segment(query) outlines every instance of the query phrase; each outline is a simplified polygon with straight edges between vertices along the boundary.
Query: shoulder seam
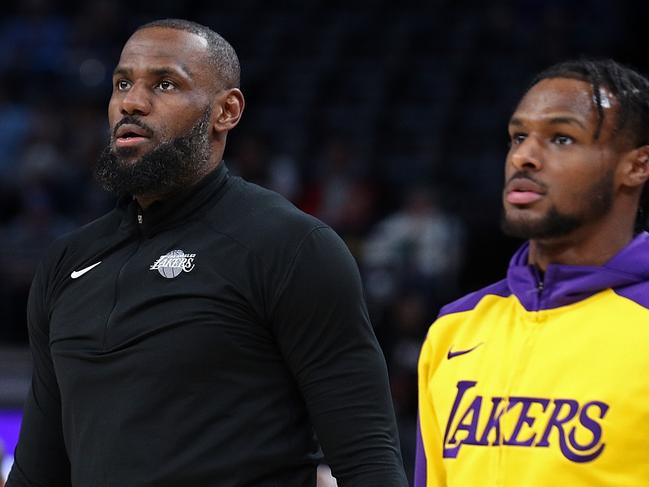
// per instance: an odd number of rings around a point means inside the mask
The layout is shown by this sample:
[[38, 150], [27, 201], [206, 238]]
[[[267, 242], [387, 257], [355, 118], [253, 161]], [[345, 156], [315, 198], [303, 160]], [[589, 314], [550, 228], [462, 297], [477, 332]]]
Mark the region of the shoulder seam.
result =
[[331, 228], [326, 225], [320, 224], [309, 230], [302, 238], [298, 244], [294, 253], [290, 261], [286, 267], [287, 269], [281, 280], [271, 304], [270, 304], [268, 312], [270, 317], [273, 313], [276, 305], [287, 286], [289, 277], [293, 271], [298, 257], [307, 239], [317, 231]]

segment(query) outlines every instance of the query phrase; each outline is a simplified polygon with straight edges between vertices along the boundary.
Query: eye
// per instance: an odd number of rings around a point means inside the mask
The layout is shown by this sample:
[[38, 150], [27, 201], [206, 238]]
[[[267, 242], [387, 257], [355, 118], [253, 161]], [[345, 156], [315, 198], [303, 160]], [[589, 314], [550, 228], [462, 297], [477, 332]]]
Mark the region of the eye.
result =
[[560, 134], [556, 134], [552, 139], [553, 144], [562, 145], [569, 145], [573, 143], [574, 143], [574, 139], [572, 137]]
[[510, 146], [519, 145], [523, 143], [527, 136], [527, 134], [523, 133], [514, 133], [510, 135]]
[[115, 89], [118, 91], [125, 91], [129, 89], [131, 85], [131, 84], [128, 80], [122, 79], [118, 79], [115, 83]]
[[161, 90], [162, 91], [170, 91], [175, 89], [176, 85], [172, 82], [168, 80], [162, 80], [162, 81], [158, 83], [157, 88]]

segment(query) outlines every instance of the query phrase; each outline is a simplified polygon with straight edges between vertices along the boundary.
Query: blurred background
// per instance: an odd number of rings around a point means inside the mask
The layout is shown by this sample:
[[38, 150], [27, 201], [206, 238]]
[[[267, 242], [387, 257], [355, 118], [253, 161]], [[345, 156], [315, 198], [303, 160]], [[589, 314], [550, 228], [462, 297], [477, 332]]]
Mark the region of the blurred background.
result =
[[647, 74], [649, 60], [644, 45], [649, 2], [612, 2], [604, 0], [565, 0], [392, 2], [384, 0], [283, 2], [255, 0], [224, 2], [159, 0], [155, 2], [94, 0], [72, 1], [24, 0], [4, 3], [0, 17], [0, 325], [0, 440], [4, 445], [4, 471], [10, 463], [30, 370], [25, 319], [26, 297], [34, 269], [52, 240], [110, 210], [115, 201], [92, 182], [89, 170], [107, 140], [106, 106], [111, 90], [111, 75], [124, 42], [136, 26], [156, 18], [179, 17], [203, 23], [223, 35], [236, 48], [242, 63], [242, 88], [248, 102], [242, 123], [230, 134], [225, 159], [231, 171], [253, 182], [278, 191], [300, 207], [331, 225], [346, 241], [361, 268], [372, 320], [387, 359], [407, 472], [412, 474], [416, 417], [416, 365], [420, 345], [441, 304], [503, 277], [510, 254], [520, 244], [499, 234], [499, 210], [508, 117], [534, 74], [552, 63], [576, 56], [612, 57]]

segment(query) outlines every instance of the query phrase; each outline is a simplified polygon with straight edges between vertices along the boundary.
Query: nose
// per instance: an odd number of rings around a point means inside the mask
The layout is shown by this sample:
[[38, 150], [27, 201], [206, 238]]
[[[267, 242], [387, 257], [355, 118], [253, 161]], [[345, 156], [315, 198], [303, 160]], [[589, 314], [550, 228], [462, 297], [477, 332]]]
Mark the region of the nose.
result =
[[534, 170], [539, 170], [542, 166], [542, 148], [540, 143], [534, 136], [528, 136], [521, 142], [512, 146], [509, 153], [509, 157], [511, 164], [519, 170], [523, 169]]
[[135, 83], [124, 95], [121, 101], [121, 110], [122, 114], [135, 115], [133, 114], [144, 115], [149, 114], [151, 109], [151, 101], [146, 88], [139, 83]]

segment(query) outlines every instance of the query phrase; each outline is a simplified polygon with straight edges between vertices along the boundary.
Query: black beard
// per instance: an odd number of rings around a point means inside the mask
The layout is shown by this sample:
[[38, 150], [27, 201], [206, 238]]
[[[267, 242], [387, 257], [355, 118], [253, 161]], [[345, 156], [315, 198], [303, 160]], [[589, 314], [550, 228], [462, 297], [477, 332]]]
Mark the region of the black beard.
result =
[[555, 207], [551, 208], [544, 218], [536, 221], [523, 220], [519, 221], [508, 220], [504, 209], [501, 215], [501, 229], [508, 236], [525, 239], [541, 239], [561, 237], [565, 236], [589, 222], [596, 220], [610, 211], [613, 203], [613, 172], [609, 171], [600, 179], [593, 184], [584, 195], [582, 201], [589, 205], [579, 213], [574, 215], [560, 213]]
[[517, 238], [526, 239], [538, 239], [558, 237], [564, 236], [572, 232], [582, 224], [582, 220], [575, 216], [562, 214], [553, 206], [545, 217], [539, 221], [509, 221], [503, 211], [501, 218], [501, 229], [506, 235]]
[[119, 196], [130, 195], [167, 195], [189, 186], [199, 178], [210, 157], [211, 149], [209, 138], [209, 119], [212, 111], [206, 110], [203, 115], [186, 134], [162, 143], [138, 159], [129, 163], [123, 160], [135, 151], [129, 148], [113, 151], [110, 142], [99, 156], [93, 171], [96, 181], [106, 190]]

